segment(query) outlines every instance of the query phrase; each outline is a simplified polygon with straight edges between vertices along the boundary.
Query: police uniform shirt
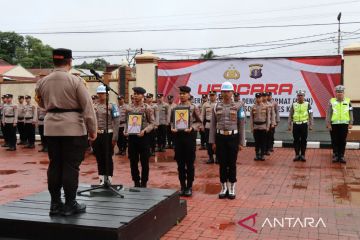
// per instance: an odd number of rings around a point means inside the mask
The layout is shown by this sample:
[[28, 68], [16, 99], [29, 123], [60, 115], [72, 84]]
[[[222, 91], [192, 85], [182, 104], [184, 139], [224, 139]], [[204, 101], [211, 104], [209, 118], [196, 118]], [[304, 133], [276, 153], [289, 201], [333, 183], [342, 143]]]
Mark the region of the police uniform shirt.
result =
[[[35, 90], [37, 95], [40, 99], [39, 105], [44, 108], [48, 112], [46, 116], [44, 134], [46, 136], [82, 136], [87, 135], [88, 132], [93, 133], [97, 131], [97, 123], [92, 100], [82, 78], [70, 74], [65, 68], [56, 68], [52, 73], [38, 81]], [[73, 112], [52, 113], [48, 111], [53, 109], [80, 109], [82, 112], [71, 111]]]
[[118, 105], [119, 113], [119, 127], [125, 127], [126, 125], [126, 115], [127, 115], [126, 113], [127, 105], [125, 104], [121, 105]]
[[18, 122], [24, 122], [25, 118], [24, 120], [25, 114], [25, 106], [24, 104], [20, 104], [20, 102], [17, 106], [18, 112]]
[[251, 130], [268, 130], [270, 126], [272, 123], [270, 116], [271, 112], [270, 112], [268, 104], [264, 104], [263, 102], [259, 104], [257, 104], [257, 103], [253, 105], [250, 111], [250, 124]]
[[270, 101], [268, 101], [272, 104], [274, 113], [275, 115], [275, 122], [277, 125], [280, 121], [279, 107], [278, 103], [274, 100], [273, 99]]
[[[138, 113], [142, 114], [143, 118], [142, 119], [142, 130], [143, 130], [147, 133], [149, 133], [154, 129], [155, 125], [155, 121], [154, 108], [153, 108], [149, 105], [145, 103], [140, 104], [142, 105], [137, 106], [134, 104], [128, 105], [126, 111], [127, 115], [129, 113]], [[125, 128], [124, 132], [127, 133], [127, 128]]]
[[268, 101], [267, 100], [264, 104], [268, 107], [268, 109], [270, 116], [271, 125], [274, 126], [276, 125], [275, 111], [273, 103], [272, 103]]
[[17, 124], [18, 115], [17, 106], [15, 104], [9, 103], [11, 104], [5, 103], [3, 107], [3, 113], [2, 120], [4, 124], [10, 124], [8, 123]]
[[46, 113], [46, 110], [40, 107], [38, 107], [37, 110], [37, 117], [38, 117], [37, 121], [38, 125], [44, 125], [44, 121]]
[[152, 103], [148, 105], [152, 109], [154, 116], [154, 127], [157, 127], [159, 124], [159, 110], [157, 104]]
[[[313, 126], [314, 122], [313, 123], [313, 118], [312, 109], [310, 103], [309, 103], [306, 101], [304, 101], [303, 104], [306, 103], [308, 104], [308, 108], [307, 111], [309, 116], [308, 119], [308, 123], [309, 127]], [[288, 123], [288, 124], [290, 128], [294, 120], [293, 118], [294, 114], [294, 104], [292, 104], [290, 109]]]
[[232, 102], [229, 104], [225, 104], [222, 102], [218, 102], [214, 107], [212, 112], [212, 116], [210, 128], [209, 143], [211, 144], [215, 143], [216, 136], [217, 130], [228, 131], [232, 131], [237, 130], [239, 135], [239, 142], [243, 147], [245, 144], [245, 112], [243, 106], [241, 106], [236, 102]]
[[[333, 112], [333, 108], [331, 103], [330, 101], [332, 100], [329, 100], [329, 101], [326, 114], [326, 118], [325, 120], [328, 125], [332, 124], [331, 123], [331, 120]], [[353, 116], [353, 112], [351, 102], [349, 104], [349, 115], [350, 119], [349, 121], [349, 125], [353, 125], [353, 121], [354, 117]], [[338, 99], [337, 101], [339, 102]]]
[[25, 123], [32, 123], [37, 121], [37, 111], [36, 106], [30, 103], [31, 104], [25, 104], [24, 107], [24, 115]]
[[203, 104], [201, 112], [201, 119], [204, 124], [205, 122], [205, 128], [209, 129], [210, 128], [210, 124], [212, 116], [212, 112], [214, 107], [216, 104], [216, 102], [214, 102], [208, 101]]
[[103, 131], [106, 129], [106, 119], [108, 116], [108, 128], [109, 132], [113, 132], [113, 140], [117, 141], [118, 137], [119, 122], [120, 118], [118, 117], [113, 118], [112, 115], [112, 106], [113, 105], [109, 104], [108, 109], [108, 111], [106, 111], [106, 104], [97, 103], [95, 107], [95, 112], [98, 125], [98, 130]]
[[170, 117], [171, 111], [170, 107], [168, 103], [162, 102], [163, 103], [158, 103], [157, 106], [159, 114], [158, 119], [159, 117], [159, 125], [168, 125]]
[[[182, 103], [178, 104], [178, 107], [189, 107], [189, 119], [190, 127], [193, 128], [194, 131], [198, 131], [199, 129], [202, 125], [202, 123], [200, 115], [200, 111], [198, 107], [194, 104], [189, 102], [190, 103]], [[173, 109], [171, 115], [171, 123], [173, 128], [175, 128], [174, 115], [175, 117], [175, 109]]]

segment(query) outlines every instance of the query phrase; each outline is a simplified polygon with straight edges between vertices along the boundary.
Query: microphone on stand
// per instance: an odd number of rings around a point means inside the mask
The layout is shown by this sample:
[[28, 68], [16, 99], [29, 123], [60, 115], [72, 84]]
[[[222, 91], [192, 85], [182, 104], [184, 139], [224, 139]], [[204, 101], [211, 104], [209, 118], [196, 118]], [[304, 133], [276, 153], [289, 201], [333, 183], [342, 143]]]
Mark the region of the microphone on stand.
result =
[[100, 75], [93, 69], [90, 69], [90, 71], [97, 79], [101, 79]]

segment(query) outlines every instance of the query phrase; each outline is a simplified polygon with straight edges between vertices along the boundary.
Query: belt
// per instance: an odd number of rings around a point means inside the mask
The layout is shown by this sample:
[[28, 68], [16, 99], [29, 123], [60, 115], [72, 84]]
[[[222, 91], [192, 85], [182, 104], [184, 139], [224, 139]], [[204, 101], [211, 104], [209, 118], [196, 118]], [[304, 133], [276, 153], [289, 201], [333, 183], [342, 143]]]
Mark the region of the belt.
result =
[[205, 122], [212, 122], [209, 120], [205, 120]]
[[127, 123], [124, 121], [120, 121], [120, 125], [121, 124]]
[[298, 125], [301, 124], [308, 123], [308, 121], [302, 121], [298, 122], [295, 122], [293, 123]]
[[27, 120], [33, 119], [33, 117], [25, 117], [26, 121]]
[[217, 133], [223, 135], [233, 135], [238, 133], [238, 130], [225, 131], [223, 130], [217, 130]]
[[334, 125], [339, 124], [349, 124], [349, 121], [344, 120], [340, 120], [338, 121], [332, 121], [331, 124], [336, 124]]
[[5, 115], [5, 118], [12, 118], [16, 116], [13, 115]]
[[23, 117], [22, 119], [21, 117], [17, 119], [20, 120], [20, 121], [25, 119], [27, 119]]
[[38, 118], [39, 121], [43, 121], [45, 119], [43, 118]]
[[55, 109], [50, 109], [46, 111], [48, 112], [53, 113], [57, 113], [72, 112], [76, 112], [81, 113], [82, 111], [82, 109], [68, 109], [54, 108]]
[[[97, 133], [102, 134], [104, 134], [106, 130], [97, 130]], [[108, 133], [113, 133], [113, 131], [114, 130], [110, 129], [109, 128]]]
[[266, 124], [266, 121], [262, 121], [264, 122], [254, 122], [255, 125], [259, 125]]

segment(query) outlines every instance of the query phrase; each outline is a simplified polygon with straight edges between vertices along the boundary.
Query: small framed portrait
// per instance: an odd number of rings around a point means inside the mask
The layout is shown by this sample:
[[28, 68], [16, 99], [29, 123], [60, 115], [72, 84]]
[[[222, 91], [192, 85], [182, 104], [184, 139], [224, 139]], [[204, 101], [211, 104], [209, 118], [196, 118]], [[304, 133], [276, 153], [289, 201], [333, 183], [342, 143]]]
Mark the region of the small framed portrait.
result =
[[189, 121], [189, 117], [190, 109], [186, 107], [176, 107], [174, 110], [174, 125], [175, 129], [179, 130], [183, 130], [188, 129], [190, 125]]
[[135, 135], [140, 133], [142, 129], [142, 127], [143, 115], [138, 113], [130, 113], [128, 114], [127, 123], [127, 133], [130, 135]]

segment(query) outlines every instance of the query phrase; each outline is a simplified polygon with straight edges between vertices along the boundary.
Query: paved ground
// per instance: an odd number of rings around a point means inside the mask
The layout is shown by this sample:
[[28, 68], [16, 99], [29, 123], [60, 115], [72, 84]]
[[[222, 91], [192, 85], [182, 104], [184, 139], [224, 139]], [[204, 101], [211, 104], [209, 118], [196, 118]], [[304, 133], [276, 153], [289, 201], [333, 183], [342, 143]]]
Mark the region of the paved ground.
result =
[[[162, 239], [166, 240], [175, 239], [308, 239], [360, 239], [360, 150], [348, 150], [346, 154], [348, 165], [331, 164], [330, 159], [330, 149], [309, 149], [306, 163], [292, 162], [293, 150], [284, 148], [278, 149], [264, 162], [253, 162], [254, 149], [249, 147], [239, 153], [238, 162], [238, 171], [237, 198], [233, 200], [218, 200], [217, 195], [220, 188], [218, 176], [218, 166], [203, 164], [206, 160], [205, 151], [197, 151], [195, 190], [193, 198], [187, 198], [188, 204], [188, 216], [178, 225], [173, 227]], [[31, 150], [20, 149], [16, 152], [7, 152], [2, 148], [0, 152], [0, 203], [8, 202], [33, 193], [44, 191], [46, 186], [47, 155]], [[178, 185], [176, 164], [172, 159], [172, 151], [168, 149], [167, 153], [151, 159], [149, 187], [170, 188], [178, 189]], [[129, 162], [125, 157], [114, 157], [115, 171], [114, 183], [123, 183], [127, 185], [132, 185], [129, 168]], [[85, 183], [97, 183], [97, 171], [94, 157], [89, 153], [81, 167], [81, 173], [80, 182]], [[256, 233], [238, 224], [239, 220], [257, 213], [253, 227], [252, 218], [242, 224], [251, 227]], [[313, 227], [309, 226], [310, 217], [314, 220]], [[285, 227], [279, 226], [283, 218]], [[280, 221], [274, 227], [274, 219]]]

